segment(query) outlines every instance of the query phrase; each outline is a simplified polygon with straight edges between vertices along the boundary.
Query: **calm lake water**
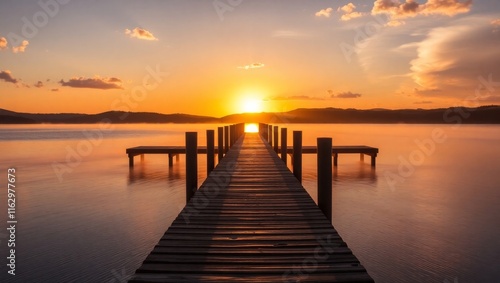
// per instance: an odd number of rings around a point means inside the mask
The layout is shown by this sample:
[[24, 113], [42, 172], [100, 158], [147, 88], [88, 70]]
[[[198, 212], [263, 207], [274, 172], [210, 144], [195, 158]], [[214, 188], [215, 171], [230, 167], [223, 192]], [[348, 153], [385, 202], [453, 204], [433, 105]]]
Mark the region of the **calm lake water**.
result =
[[[205, 129], [216, 129], [217, 125], [116, 125], [108, 129], [95, 125], [46, 125], [0, 126], [0, 228], [0, 257], [4, 259], [0, 269], [0, 282], [124, 282], [140, 265], [185, 204], [184, 161], [183, 157], [170, 169], [165, 155], [147, 155], [142, 163], [137, 156], [135, 169], [129, 171], [125, 148], [141, 145], [183, 145], [185, 130], [199, 131], [199, 144], [205, 144]], [[304, 130], [304, 145], [315, 145], [317, 136], [332, 137], [335, 145], [368, 145], [380, 148], [376, 169], [372, 171], [367, 158], [363, 164], [357, 155], [340, 155], [338, 169], [334, 171], [333, 194], [333, 224], [376, 282], [500, 282], [500, 125], [466, 125], [456, 128], [448, 125], [287, 125], [291, 141], [291, 130]], [[16, 168], [16, 276], [7, 275], [7, 168]], [[304, 185], [312, 197], [316, 200], [316, 155], [305, 155], [304, 160]], [[205, 155], [199, 155], [200, 184], [205, 177]]]

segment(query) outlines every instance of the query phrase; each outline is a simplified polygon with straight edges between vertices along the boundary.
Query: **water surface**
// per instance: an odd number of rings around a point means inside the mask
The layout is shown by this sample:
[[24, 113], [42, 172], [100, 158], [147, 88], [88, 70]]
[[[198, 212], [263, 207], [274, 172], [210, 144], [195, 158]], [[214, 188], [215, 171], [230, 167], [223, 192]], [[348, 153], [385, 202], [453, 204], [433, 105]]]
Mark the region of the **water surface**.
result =
[[[375, 171], [370, 167], [368, 157], [361, 163], [358, 155], [340, 155], [338, 168], [334, 170], [333, 195], [333, 224], [376, 282], [447, 282], [497, 282], [500, 277], [500, 228], [498, 217], [500, 210], [500, 148], [500, 127], [467, 125], [456, 128], [446, 125], [287, 125], [290, 141], [293, 130], [304, 130], [304, 145], [314, 145], [318, 136], [330, 136], [336, 145], [368, 145], [380, 148]], [[206, 128], [216, 129], [217, 125], [138, 124], [134, 125], [114, 125], [111, 129], [94, 125], [44, 125], [0, 126], [0, 169], [5, 177], [7, 168], [16, 167], [17, 200], [16, 277], [8, 275], [6, 264], [0, 270], [0, 282], [121, 282], [129, 277], [142, 262], [185, 204], [183, 156], [170, 169], [165, 155], [147, 155], [143, 162], [136, 156], [136, 167], [129, 171], [125, 148], [141, 145], [183, 145], [185, 130], [199, 131], [199, 144], [205, 144]], [[316, 155], [306, 155], [304, 159], [304, 186], [316, 200]], [[6, 177], [0, 179], [0, 211], [6, 211]], [[6, 229], [0, 229], [0, 257], [7, 257]], [[205, 155], [199, 155], [199, 183], [205, 178]], [[6, 226], [7, 213], [0, 213], [0, 227]], [[440, 142], [432, 141], [433, 132], [442, 131]]]

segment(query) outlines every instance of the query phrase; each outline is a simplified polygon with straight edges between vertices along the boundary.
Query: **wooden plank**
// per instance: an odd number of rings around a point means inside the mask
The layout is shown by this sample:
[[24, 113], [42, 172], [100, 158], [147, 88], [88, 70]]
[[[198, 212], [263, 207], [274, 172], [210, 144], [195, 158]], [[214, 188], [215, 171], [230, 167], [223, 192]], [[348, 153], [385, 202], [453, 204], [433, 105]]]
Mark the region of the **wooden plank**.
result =
[[[186, 152], [185, 146], [137, 146], [139, 147], [127, 148], [126, 153], [133, 156], [143, 154], [185, 154]], [[207, 146], [198, 146], [198, 154], [207, 154]], [[218, 154], [218, 148], [215, 148], [213, 153]]]
[[[346, 154], [353, 153], [351, 154], [358, 153], [362, 153], [370, 155], [371, 154], [376, 154], [380, 151], [378, 150], [380, 149], [372, 147], [363, 145], [351, 145], [349, 146], [332, 146], [332, 153], [341, 153]], [[302, 153], [305, 154], [316, 154], [317, 152], [317, 147], [315, 146], [302, 146]], [[293, 154], [293, 146], [287, 146], [287, 153], [289, 154]], [[280, 152], [281, 151], [281, 147], [279, 147]]]
[[373, 282], [373, 281], [368, 274], [350, 273], [341, 273], [335, 274], [321, 273], [305, 274], [298, 269], [296, 273], [278, 274], [274, 275], [270, 274], [226, 274], [186, 274], [172, 273], [168, 274], [162, 273], [145, 273], [137, 274], [130, 282], [218, 282], [259, 282], [301, 282], [306, 283], [311, 282], [315, 283], [328, 282]]

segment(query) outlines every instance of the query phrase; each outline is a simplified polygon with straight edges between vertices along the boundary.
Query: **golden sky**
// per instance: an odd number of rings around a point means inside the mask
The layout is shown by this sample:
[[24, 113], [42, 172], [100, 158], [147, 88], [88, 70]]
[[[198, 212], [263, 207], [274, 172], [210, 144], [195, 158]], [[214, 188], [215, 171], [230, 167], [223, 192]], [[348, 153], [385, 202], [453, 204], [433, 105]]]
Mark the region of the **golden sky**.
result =
[[62, 112], [95, 113], [116, 110], [207, 115], [218, 117], [233, 113], [268, 111], [286, 111], [301, 107], [374, 108], [434, 108], [460, 105], [475, 106], [500, 103], [500, 7], [497, 0], [475, 1], [446, 0], [306, 1], [291, 0], [271, 1], [241, 0], [189, 1], [117, 1], [50, 0], [32, 1], [7, 0], [0, 2], [0, 108], [21, 112], [58, 113]]

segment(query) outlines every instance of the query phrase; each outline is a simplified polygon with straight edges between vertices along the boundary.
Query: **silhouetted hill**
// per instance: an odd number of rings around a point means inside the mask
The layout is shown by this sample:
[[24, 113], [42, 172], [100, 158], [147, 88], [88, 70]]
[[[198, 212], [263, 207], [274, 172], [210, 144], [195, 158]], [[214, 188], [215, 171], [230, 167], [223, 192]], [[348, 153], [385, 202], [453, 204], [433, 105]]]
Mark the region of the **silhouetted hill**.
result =
[[476, 108], [466, 108], [462, 107], [435, 109], [405, 109], [397, 110], [375, 109], [366, 110], [329, 108], [319, 109], [297, 109], [286, 113], [285, 119], [288, 119], [290, 123], [409, 123], [431, 124], [442, 123], [457, 123], [458, 120], [462, 123], [473, 124], [493, 123], [494, 124], [500, 123], [500, 106], [484, 106]]
[[217, 119], [212, 117], [190, 115], [184, 114], [165, 114], [142, 112], [136, 112], [138, 113], [131, 112], [111, 111], [93, 115], [87, 115], [69, 118], [64, 120], [65, 123], [97, 123], [101, 122], [122, 123], [204, 123], [217, 122]]
[[39, 114], [21, 113], [0, 109], [0, 124], [32, 123], [97, 123], [101, 122], [122, 123], [237, 123], [241, 122], [270, 123], [403, 123], [436, 124], [440, 123], [493, 124], [500, 124], [500, 106], [483, 106], [476, 108], [466, 108], [462, 107], [433, 109], [403, 109], [399, 110], [377, 109], [362, 110], [354, 109], [322, 108], [307, 109], [303, 108], [281, 113], [253, 113], [233, 114], [219, 118], [182, 114], [166, 114], [143, 112], [130, 112], [112, 111], [96, 114], [78, 114], [72, 113], [50, 114]]
[[13, 116], [7, 115], [0, 115], [0, 123], [3, 124], [32, 124], [37, 122], [34, 120], [22, 117]]
[[208, 123], [212, 122], [216, 123], [219, 119], [211, 117], [182, 114], [165, 114], [142, 112], [132, 112], [112, 111], [95, 114], [41, 114], [19, 113], [6, 110], [0, 108], [0, 123], [4, 124], [17, 123], [14, 121], [22, 121], [22, 119], [30, 120], [33, 123], [60, 123], [75, 124], [108, 122], [115, 123]]
[[[34, 113], [20, 113], [7, 110], [3, 109], [0, 109], [0, 115], [7, 116], [23, 118], [35, 121], [32, 123], [65, 123], [64, 120], [76, 117], [86, 116], [88, 114], [65, 113], [42, 114]], [[4, 123], [3, 120], [0, 120], [0, 123]]]
[[367, 110], [328, 108], [298, 109], [282, 113], [234, 114], [220, 118], [220, 122], [227, 123], [250, 122], [273, 123], [410, 123], [430, 124], [447, 123], [456, 123], [458, 122], [470, 124], [500, 124], [500, 106], [484, 106], [476, 108], [465, 108], [461, 107], [423, 110], [425, 109], [404, 109], [400, 110], [374, 109]]

